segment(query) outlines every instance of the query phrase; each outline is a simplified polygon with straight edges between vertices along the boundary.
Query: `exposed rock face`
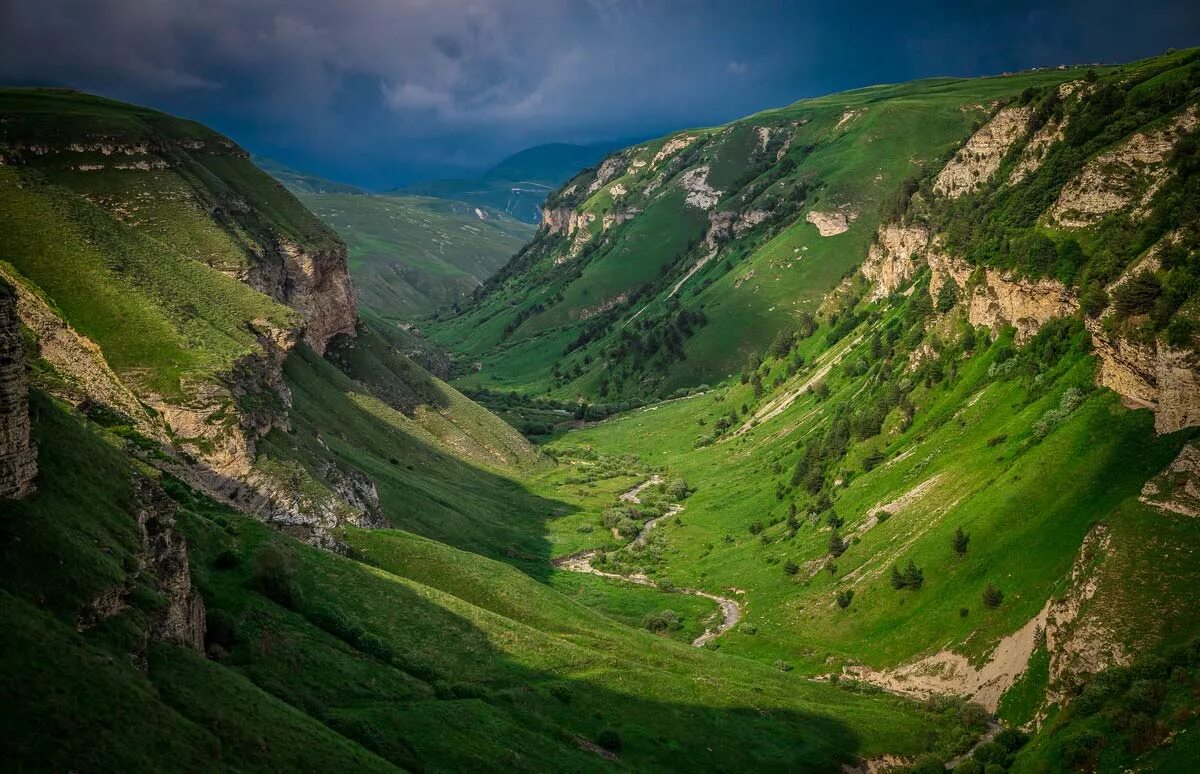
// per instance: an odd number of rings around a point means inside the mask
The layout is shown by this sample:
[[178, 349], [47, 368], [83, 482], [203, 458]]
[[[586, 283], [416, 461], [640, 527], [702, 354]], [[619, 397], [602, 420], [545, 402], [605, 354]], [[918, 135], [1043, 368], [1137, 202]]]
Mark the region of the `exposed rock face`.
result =
[[135, 497], [132, 515], [136, 521], [142, 537], [142, 545], [137, 557], [137, 566], [123, 584], [99, 595], [79, 617], [77, 625], [80, 630], [85, 630], [101, 623], [129, 607], [128, 599], [139, 579], [145, 578], [163, 595], [165, 602], [151, 620], [148, 634], [153, 639], [203, 650], [206, 627], [205, 605], [201, 596], [192, 586], [186, 541], [177, 530], [174, 516], [178, 506], [152, 481], [139, 477], [133, 481]]
[[1142, 502], [1173, 513], [1191, 517], [1200, 517], [1200, 445], [1194, 442], [1183, 447], [1179, 454], [1165, 470], [1145, 484], [1139, 498]]
[[1022, 151], [1017, 163], [1008, 179], [1009, 185], [1016, 185], [1039, 168], [1049, 147], [1062, 139], [1067, 124], [1066, 120], [1061, 121], [1051, 120], [1036, 131]]
[[99, 346], [72, 328], [38, 295], [30, 291], [22, 281], [0, 267], [0, 282], [7, 280], [16, 291], [16, 310], [22, 324], [34, 334], [39, 356], [53, 366], [61, 380], [49, 389], [55, 396], [77, 405], [85, 401], [103, 405], [123, 414], [133, 421], [141, 433], [157, 440], [167, 440], [162, 421], [152, 416], [133, 393], [110, 368]]
[[641, 213], [640, 209], [634, 208], [632, 209], [605, 213], [603, 216], [601, 230], [606, 231], [616, 226], [631, 220]]
[[1144, 213], [1145, 208], [1171, 171], [1165, 163], [1179, 138], [1195, 129], [1200, 122], [1200, 109], [1193, 106], [1160, 128], [1135, 134], [1119, 146], [1092, 159], [1074, 179], [1067, 183], [1048, 215], [1053, 223], [1070, 228], [1080, 228], [1095, 224], [1107, 215], [1130, 208], [1135, 219]]
[[596, 177], [589, 186], [588, 191], [589, 195], [598, 190], [609, 182], [622, 174], [626, 167], [626, 162], [624, 158], [618, 155], [610, 157], [603, 162], [597, 172]]
[[199, 650], [203, 650], [206, 621], [203, 599], [191, 584], [187, 547], [182, 535], [176, 529], [174, 515], [177, 506], [159, 487], [147, 481], [139, 481], [136, 518], [144, 536], [145, 551], [143, 568], [153, 576], [157, 588], [166, 597], [166, 604], [152, 623], [151, 634], [157, 639], [187, 646]]
[[31, 438], [25, 358], [14, 291], [4, 282], [0, 280], [0, 499], [24, 497], [32, 492], [37, 471], [35, 447]]
[[651, 168], [657, 167], [659, 163], [692, 144], [699, 137], [696, 135], [688, 135], [684, 134], [672, 138], [665, 143], [655, 155], [651, 162]]
[[[1043, 634], [1050, 657], [1051, 686], [1069, 684], [1076, 675], [1094, 673], [1112, 665], [1129, 663], [1129, 656], [1116, 643], [1116, 639], [1096, 617], [1080, 616], [1083, 606], [1096, 595], [1098, 585], [1092, 570], [1096, 556], [1109, 551], [1109, 540], [1104, 525], [1099, 525], [1086, 536], [1070, 576], [1068, 591], [1061, 597], [1048, 600], [1041, 611], [1015, 632], [1000, 640], [985, 663], [976, 668], [966, 657], [949, 650], [943, 650], [892, 670], [874, 670], [865, 666], [847, 666], [844, 671], [856, 678], [896, 692], [920, 698], [943, 694], [966, 696], [993, 713], [1003, 695], [1024, 672]], [[1064, 698], [1051, 689], [1052, 700], [1060, 701]]]
[[689, 170], [680, 177], [680, 184], [686, 194], [686, 203], [692, 206], [707, 210], [712, 208], [720, 199], [722, 192], [712, 188], [708, 183], [709, 166], [707, 164]]
[[849, 228], [849, 223], [857, 219], [858, 213], [852, 209], [843, 208], [832, 212], [819, 212], [811, 209], [806, 216], [807, 222], [814, 225], [822, 237], [834, 236], [846, 232]]
[[346, 247], [339, 243], [334, 249], [310, 251], [290, 240], [280, 239], [272, 249], [265, 251], [251, 267], [246, 281], [255, 289], [300, 312], [306, 320], [304, 339], [318, 354], [323, 354], [329, 341], [338, 334], [355, 335], [356, 310], [354, 293], [348, 269]]
[[1072, 315], [1079, 308], [1075, 293], [1056, 280], [1045, 279], [1031, 280], [1010, 276], [993, 269], [983, 270], [982, 282], [972, 286], [970, 280], [976, 268], [963, 260], [951, 257], [934, 250], [927, 257], [931, 270], [930, 292], [935, 302], [945, 282], [952, 281], [959, 287], [961, 303], [965, 306], [970, 324], [986, 326], [995, 331], [1008, 324], [1016, 328], [1016, 343], [1021, 344], [1028, 340], [1049, 320]]
[[[1016, 185], [1039, 168], [1050, 146], [1062, 139], [1068, 123], [1068, 119], [1059, 120], [1052, 118], [1036, 131], [1023, 150], [1008, 180], [1009, 185]], [[1073, 81], [1061, 84], [1058, 89], [1059, 98], [1065, 100], [1073, 94], [1083, 91], [1084, 81]]]
[[542, 227], [546, 229], [548, 233], [555, 235], [564, 234], [570, 236], [575, 234], [580, 229], [584, 228], [596, 219], [593, 213], [578, 212], [570, 208], [542, 208]]
[[889, 296], [909, 281], [919, 267], [918, 256], [929, 243], [929, 231], [921, 226], [908, 226], [892, 223], [880, 227], [866, 259], [861, 268], [861, 272], [873, 285], [869, 299], [878, 300]]
[[1061, 701], [1069, 695], [1061, 693], [1079, 676], [1093, 674], [1114, 665], [1128, 665], [1132, 659], [1101, 616], [1088, 615], [1084, 609], [1100, 589], [1096, 571], [1096, 558], [1102, 558], [1111, 552], [1111, 538], [1105, 525], [1097, 525], [1086, 536], [1072, 570], [1067, 593], [1047, 603], [1044, 628], [1047, 648], [1050, 654], [1050, 677], [1048, 697], [1052, 701]]
[[971, 191], [992, 177], [998, 169], [1002, 159], [1015, 142], [1025, 133], [1033, 108], [1029, 106], [1003, 108], [972, 136], [939, 173], [934, 184], [934, 192], [952, 198], [956, 198]]
[[1155, 416], [1155, 428], [1158, 433], [1168, 433], [1200, 424], [1200, 359], [1189, 350], [1171, 348], [1165, 341], [1157, 340], [1151, 344], [1142, 344], [1109, 334], [1100, 320], [1088, 320], [1087, 324], [1100, 362], [1096, 382], [1121, 394], [1129, 405], [1153, 409]]

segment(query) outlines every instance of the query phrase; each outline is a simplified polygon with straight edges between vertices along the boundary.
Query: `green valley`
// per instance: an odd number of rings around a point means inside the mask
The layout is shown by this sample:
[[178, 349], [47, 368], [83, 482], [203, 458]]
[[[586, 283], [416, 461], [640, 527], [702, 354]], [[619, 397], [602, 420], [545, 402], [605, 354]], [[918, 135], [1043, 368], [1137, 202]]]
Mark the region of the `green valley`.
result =
[[[489, 174], [486, 194], [434, 180], [418, 193], [369, 194], [260, 160], [203, 124], [68, 89], [0, 88], [0, 655], [0, 723], [13, 770], [746, 771], [938, 772], [1189, 771], [1200, 732], [1200, 51], [1192, 48], [1122, 65], [1031, 70], [997, 77], [928, 79], [837, 93], [616, 149], [570, 146], [513, 157]], [[505, 184], [539, 180], [540, 223], [495, 198]]]

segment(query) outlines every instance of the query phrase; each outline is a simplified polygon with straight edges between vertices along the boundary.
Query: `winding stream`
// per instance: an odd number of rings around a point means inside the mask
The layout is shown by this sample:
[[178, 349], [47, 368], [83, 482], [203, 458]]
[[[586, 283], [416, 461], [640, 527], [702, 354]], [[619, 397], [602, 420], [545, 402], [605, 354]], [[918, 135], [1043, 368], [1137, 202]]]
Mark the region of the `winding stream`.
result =
[[[552, 565], [558, 569], [620, 580], [657, 589], [658, 585], [654, 580], [642, 573], [632, 573], [626, 574], [602, 571], [592, 565], [592, 560], [600, 553], [600, 549], [589, 549], [552, 560]], [[723, 620], [715, 627], [709, 628], [691, 642], [694, 647], [701, 647], [723, 634], [737, 624], [741, 617], [741, 606], [737, 600], [692, 588], [677, 587], [670, 592], [706, 598], [718, 603]], [[644, 545], [651, 530], [660, 522], [677, 514], [683, 510], [683, 505], [673, 504], [663, 515], [646, 521], [630, 545]], [[664, 480], [656, 474], [649, 479], [621, 495], [620, 499], [625, 502], [640, 503], [639, 495], [646, 487], [660, 483]]]

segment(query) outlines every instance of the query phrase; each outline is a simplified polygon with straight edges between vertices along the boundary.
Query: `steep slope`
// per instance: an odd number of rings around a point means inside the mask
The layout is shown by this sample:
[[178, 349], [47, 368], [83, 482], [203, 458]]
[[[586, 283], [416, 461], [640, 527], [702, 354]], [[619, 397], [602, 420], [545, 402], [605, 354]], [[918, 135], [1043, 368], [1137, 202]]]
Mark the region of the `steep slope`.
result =
[[1024, 91], [1083, 76], [1081, 72], [1055, 71], [975, 80], [936, 80], [870, 88], [801, 102], [720, 127], [691, 130], [626, 149], [578, 177], [547, 201], [545, 220], [532, 244], [489, 283], [465, 314], [424, 328], [434, 340], [484, 366], [463, 383], [611, 400], [665, 396], [680, 388], [718, 381], [740, 368], [750, 354], [764, 352], [781, 329], [805, 327], [825, 296], [860, 263], [904, 182], [940, 164], [1000, 102], [1014, 99]]
[[[318, 422], [311, 438], [297, 429], [291, 382], [314, 381], [342, 402], [355, 399], [346, 422], [368, 434], [383, 426], [389, 444], [421, 450], [425, 459], [474, 459], [491, 468], [532, 463], [536, 456], [522, 438], [394, 350], [399, 343], [359, 329], [344, 244], [283, 187], [255, 168], [237, 145], [201, 126], [144, 109], [68, 91], [9, 89], [0, 93], [0, 141], [5, 164], [0, 167], [0, 221], [7, 238], [0, 274], [17, 289], [17, 313], [36, 341], [35, 383], [124, 434], [132, 452], [211, 494], [322, 543], [331, 544], [340, 523], [405, 523], [415, 488], [441, 491], [464, 471], [449, 464], [434, 465], [422, 476], [391, 471], [396, 452], [375, 451], [389, 481], [381, 503], [372, 475], [327, 451]], [[355, 383], [318, 356], [353, 351], [358, 335], [371, 358], [345, 359], [347, 373], [362, 375]], [[511, 494], [511, 484], [494, 476], [476, 475], [482, 486]], [[313, 449], [302, 460], [283, 450], [308, 443]], [[471, 519], [454, 505], [421, 513], [454, 513], [456, 519]], [[482, 507], [477, 516], [488, 523], [496, 512]], [[461, 541], [477, 540], [471, 530], [462, 530]], [[355, 448], [375, 448], [349, 438]]]
[[426, 181], [407, 185], [395, 190], [393, 194], [445, 199], [464, 202], [503, 213], [525, 223], [536, 224], [541, 220], [541, 205], [549, 194], [583, 168], [595, 165], [618, 144], [577, 145], [564, 143], [552, 143], [523, 150], [503, 160], [478, 179], [453, 179]]
[[395, 195], [389, 196], [297, 193], [298, 197], [348, 244], [349, 264], [361, 308], [386, 319], [404, 322], [442, 307], [455, 306], [510, 259], [533, 233], [532, 227], [494, 210], [445, 199]]
[[[1200, 56], [1188, 51], [1095, 72], [1066, 70], [970, 83], [924, 83], [866, 91], [883, 99], [864, 105], [862, 91], [823, 99], [832, 129], [852, 127], [899, 95], [923, 105], [924, 141], [938, 140], [939, 110], [929, 95], [953, 96], [954, 134], [910, 178], [896, 173], [857, 215], [823, 200], [817, 183], [774, 230], [758, 236], [741, 203], [717, 174], [723, 153], [744, 123], [620, 152], [564, 189], [535, 241], [462, 316], [427, 326], [434, 336], [484, 364], [462, 382], [602, 400], [659, 395], [676, 385], [720, 384], [566, 433], [547, 450], [585, 471], [556, 484], [566, 494], [630, 451], [696, 488], [681, 512], [597, 497], [546, 525], [555, 557], [588, 556], [608, 573], [670, 589], [692, 588], [738, 601], [740, 624], [715, 642], [722, 651], [787, 664], [818, 679], [852, 680], [914, 697], [961, 696], [1040, 736], [1021, 754], [1019, 735], [980, 749], [968, 766], [1102, 768], [1186, 760], [1169, 745], [1196, 732], [1196, 715], [1179, 708], [1195, 678], [1197, 520], [1197, 296], [1200, 291], [1200, 220], [1195, 159]], [[748, 295], [719, 278], [696, 294], [706, 305], [670, 304], [725, 254], [746, 262], [741, 288], [766, 275]], [[809, 237], [786, 262], [770, 245], [807, 228]], [[871, 192], [879, 160], [840, 183]], [[843, 159], [873, 154], [887, 138], [869, 133]], [[790, 175], [786, 151], [757, 175]], [[783, 272], [784, 264], [828, 274], [820, 283]], [[564, 584], [579, 562], [561, 561], [551, 582]], [[990, 90], [976, 122], [957, 122]], [[757, 152], [771, 158], [770, 132]]]

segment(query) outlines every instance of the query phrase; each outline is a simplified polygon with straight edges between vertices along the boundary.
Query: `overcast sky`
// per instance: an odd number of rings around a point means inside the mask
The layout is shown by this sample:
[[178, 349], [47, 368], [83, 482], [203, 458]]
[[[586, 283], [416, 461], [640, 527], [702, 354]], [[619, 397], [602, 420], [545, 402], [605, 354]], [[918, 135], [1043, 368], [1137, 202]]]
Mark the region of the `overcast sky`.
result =
[[1200, 43], [1200, 1], [1092, 0], [1056, 3], [996, 2], [808, 2], [619, 0], [0, 0], [0, 83], [68, 85], [198, 119], [229, 135], [249, 149], [303, 169], [378, 189], [428, 177], [472, 174], [520, 148], [551, 141], [588, 142], [659, 135], [676, 128], [717, 123], [801, 98], [864, 85], [938, 75], [975, 76], [1040, 65], [1127, 60]]

